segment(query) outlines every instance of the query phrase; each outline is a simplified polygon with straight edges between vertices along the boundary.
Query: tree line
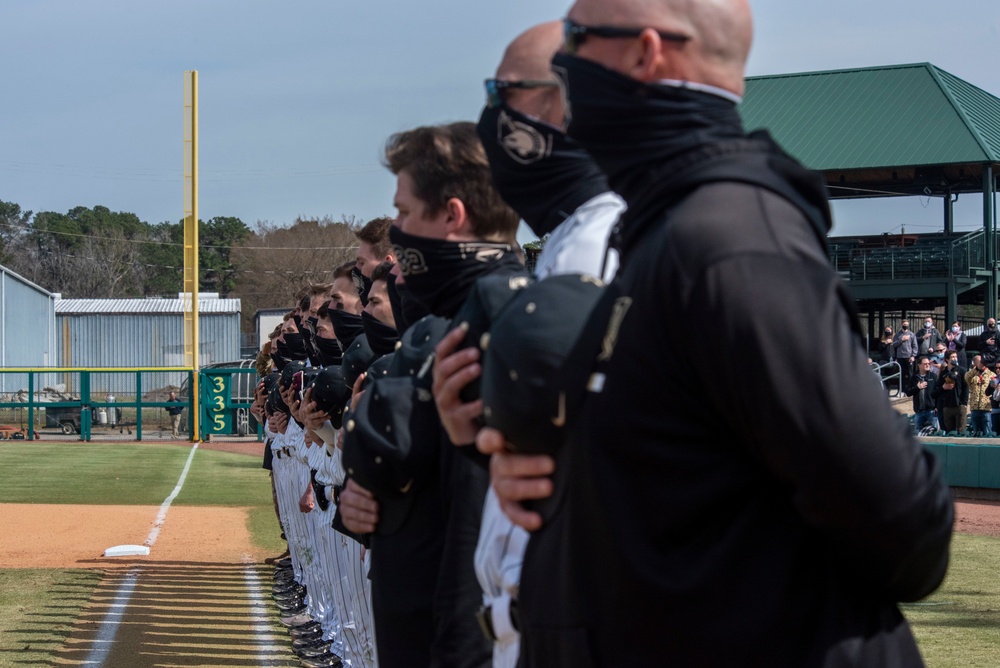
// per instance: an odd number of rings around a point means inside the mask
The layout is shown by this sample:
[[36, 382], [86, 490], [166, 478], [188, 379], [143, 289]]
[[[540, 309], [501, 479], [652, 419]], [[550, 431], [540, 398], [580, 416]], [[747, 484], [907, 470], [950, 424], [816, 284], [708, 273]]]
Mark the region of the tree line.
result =
[[[65, 213], [24, 211], [17, 203], [0, 201], [0, 263], [49, 291], [61, 293], [64, 298], [119, 298], [174, 297], [183, 289], [183, 222], [150, 224], [127, 212], [115, 212], [104, 206], [76, 207]], [[354, 232], [364, 221], [342, 215], [338, 221], [327, 215], [321, 218], [297, 218], [291, 226], [283, 227], [259, 220], [252, 229], [238, 218], [221, 216], [199, 221], [199, 290], [242, 300], [244, 329], [252, 328], [252, 313], [261, 308], [291, 307], [292, 295], [306, 283], [331, 281], [333, 268], [355, 257], [357, 243]]]

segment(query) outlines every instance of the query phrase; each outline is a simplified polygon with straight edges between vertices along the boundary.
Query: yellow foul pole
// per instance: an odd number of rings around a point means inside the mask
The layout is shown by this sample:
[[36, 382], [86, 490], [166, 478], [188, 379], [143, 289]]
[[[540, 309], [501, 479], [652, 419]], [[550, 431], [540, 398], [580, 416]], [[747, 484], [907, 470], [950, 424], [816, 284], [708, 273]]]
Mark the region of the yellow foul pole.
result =
[[200, 427], [199, 423], [200, 399], [198, 376], [199, 366], [198, 291], [199, 285], [198, 232], [198, 112], [197, 108], [198, 88], [197, 71], [185, 71], [184, 76], [184, 286], [184, 366], [192, 371], [191, 396], [192, 423], [191, 438], [195, 441], [200, 440]]

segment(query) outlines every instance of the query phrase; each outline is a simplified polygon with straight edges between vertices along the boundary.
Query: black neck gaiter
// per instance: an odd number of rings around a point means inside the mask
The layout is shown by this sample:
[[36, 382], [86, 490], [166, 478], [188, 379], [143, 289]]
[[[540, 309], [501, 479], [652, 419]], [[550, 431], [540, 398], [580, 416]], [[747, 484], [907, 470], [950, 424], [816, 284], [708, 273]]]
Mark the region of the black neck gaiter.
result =
[[366, 311], [363, 311], [361, 316], [363, 328], [370, 347], [373, 353], [380, 357], [386, 355], [395, 351], [396, 344], [399, 340], [399, 336], [395, 328], [383, 323]]
[[398, 333], [405, 332], [410, 326], [429, 314], [423, 306], [412, 297], [405, 283], [397, 284], [394, 275], [387, 282], [387, 291]]
[[434, 315], [449, 318], [453, 317], [465, 300], [468, 293], [478, 278], [493, 273], [511, 273], [523, 271], [523, 265], [516, 252], [515, 247], [509, 244], [481, 241], [455, 242], [410, 235], [393, 226], [388, 233], [408, 289], [415, 299]]
[[330, 312], [330, 317], [337, 340], [339, 341], [344, 350], [348, 349], [358, 335], [363, 333], [363, 329], [361, 316], [342, 310], [334, 310]]
[[713, 94], [680, 87], [646, 84], [611, 70], [595, 62], [557, 52], [553, 59], [553, 71], [564, 85], [567, 98], [568, 135], [583, 146], [607, 176], [611, 187], [632, 207], [631, 197], [649, 180], [649, 165], [668, 161], [686, 152], [714, 142], [746, 137], [735, 103]]
[[361, 301], [363, 306], [367, 306], [369, 293], [372, 286], [372, 282], [370, 278], [366, 276], [355, 265], [351, 270], [352, 279], [354, 282]]
[[278, 354], [290, 360], [303, 360], [307, 359], [307, 354], [303, 337], [300, 333], [294, 332], [288, 332], [283, 335], [283, 341], [278, 342]]
[[275, 368], [280, 372], [285, 366], [289, 360], [285, 357], [273, 351], [270, 356]]
[[340, 343], [337, 339], [327, 339], [316, 335], [313, 340], [318, 353], [318, 358], [314, 363], [315, 366], [327, 367], [341, 364], [342, 358], [342, 349]]
[[538, 237], [542, 237], [550, 233], [580, 206], [594, 197], [610, 190], [607, 179], [584, 149], [558, 129], [503, 105], [496, 108], [484, 107], [476, 129], [489, 160], [493, 184], [501, 196], [521, 217]]

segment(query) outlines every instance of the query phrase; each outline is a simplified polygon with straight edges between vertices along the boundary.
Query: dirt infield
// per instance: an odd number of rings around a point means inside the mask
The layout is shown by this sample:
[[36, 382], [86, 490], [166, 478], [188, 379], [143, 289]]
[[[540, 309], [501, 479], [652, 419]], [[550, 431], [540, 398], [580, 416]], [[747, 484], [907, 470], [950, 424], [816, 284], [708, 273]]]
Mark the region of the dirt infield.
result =
[[[103, 558], [105, 548], [123, 544], [143, 545], [159, 512], [159, 506], [127, 506], [0, 504], [0, 567], [99, 568], [120, 565], [123, 558]], [[252, 544], [246, 524], [247, 508], [172, 506], [149, 557], [128, 557], [129, 562], [193, 561], [237, 564], [258, 561], [264, 556]]]
[[[0, 567], [17, 568], [41, 567], [50, 568], [104, 568], [122, 565], [123, 558], [103, 558], [105, 548], [122, 544], [144, 544], [160, 508], [153, 506], [104, 506], [0, 504]], [[192, 561], [235, 564], [259, 562], [265, 555], [252, 545], [246, 525], [246, 508], [172, 506], [159, 536], [148, 557], [129, 557], [127, 561], [136, 563]], [[964, 533], [1000, 537], [1000, 502], [957, 501], [955, 530]]]

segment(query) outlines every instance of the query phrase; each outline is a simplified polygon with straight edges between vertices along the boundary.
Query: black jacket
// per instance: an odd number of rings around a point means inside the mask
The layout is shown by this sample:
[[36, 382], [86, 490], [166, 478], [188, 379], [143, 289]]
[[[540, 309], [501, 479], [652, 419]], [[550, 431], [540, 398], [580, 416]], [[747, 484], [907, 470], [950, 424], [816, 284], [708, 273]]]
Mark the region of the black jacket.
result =
[[[925, 376], [921, 376], [917, 373], [913, 373], [905, 391], [906, 395], [913, 398], [913, 412], [920, 412], [936, 409], [934, 398], [932, 394], [934, 388], [937, 380], [933, 374], [929, 373]], [[918, 384], [923, 381], [928, 384], [923, 389], [919, 388]]]
[[[657, 168], [661, 174], [683, 175], [657, 193], [622, 194], [629, 205], [622, 273], [611, 289], [620, 291], [620, 321], [602, 392], [588, 396], [580, 423], [557, 458], [555, 514], [530, 540], [521, 579], [522, 666], [910, 666], [922, 664], [914, 640], [894, 601], [918, 600], [939, 586], [947, 565], [954, 509], [935, 458], [919, 445], [868, 367], [856, 331], [851, 298], [829, 263], [816, 226], [827, 218], [822, 187], [804, 171], [767, 149], [729, 158], [724, 147], [708, 147], [679, 168]], [[726, 360], [740, 360], [746, 390], [735, 393], [719, 365], [677, 365], [668, 352], [688, 345], [677, 322], [714, 322], [706, 331], [706, 350], [727, 350]], [[719, 162], [724, 180], [713, 180]], [[782, 181], [774, 187], [753, 181]]]
[[[969, 388], [964, 377], [967, 370], [959, 365], [950, 370], [943, 367], [932, 390], [932, 396], [936, 402], [940, 402], [940, 406], [950, 408], [968, 404], [969, 398]], [[951, 378], [953, 387], [949, 389], [945, 388], [946, 378]]]

